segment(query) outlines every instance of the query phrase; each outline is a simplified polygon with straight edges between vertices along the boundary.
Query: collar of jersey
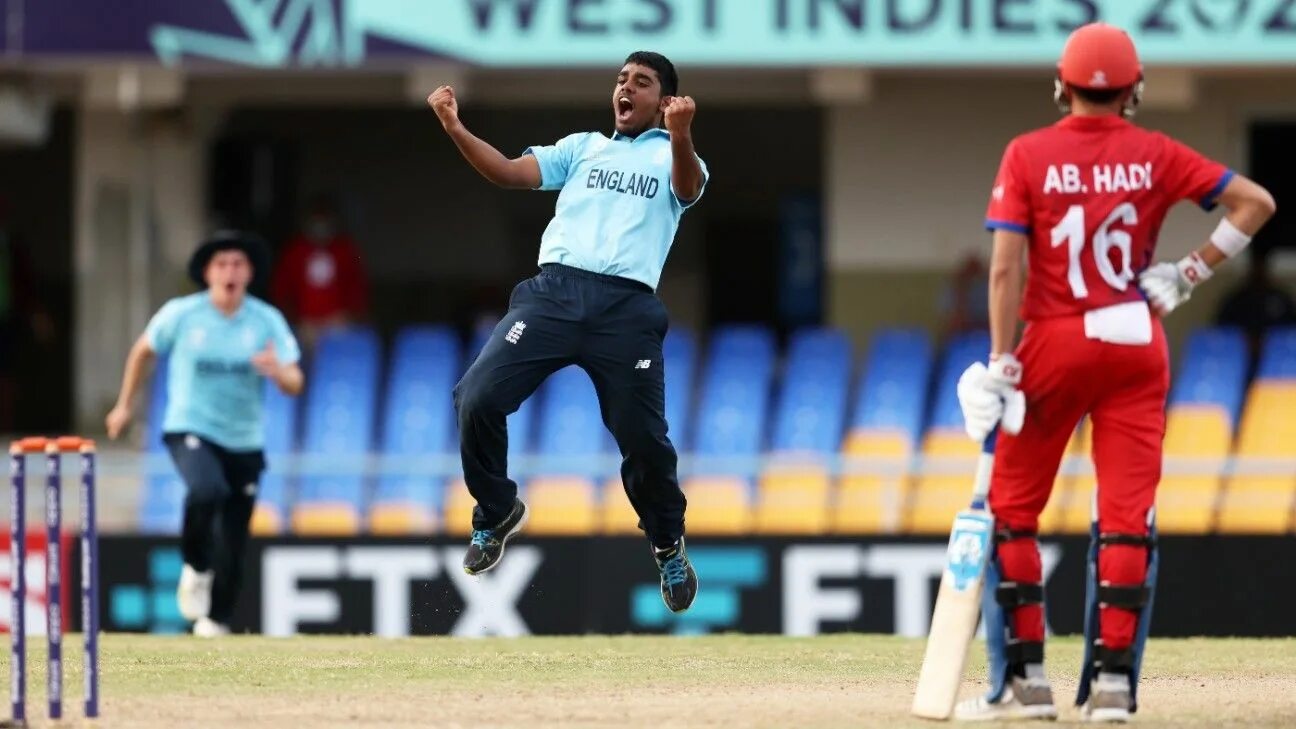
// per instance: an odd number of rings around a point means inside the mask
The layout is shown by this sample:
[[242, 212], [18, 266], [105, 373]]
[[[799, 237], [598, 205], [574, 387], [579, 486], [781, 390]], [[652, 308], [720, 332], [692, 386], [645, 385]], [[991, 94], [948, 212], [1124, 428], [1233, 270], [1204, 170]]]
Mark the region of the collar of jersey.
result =
[[646, 130], [636, 137], [631, 137], [620, 133], [614, 130], [610, 140], [614, 141], [627, 140], [633, 143], [645, 138], [649, 138], [653, 136], [663, 136], [669, 139], [669, 132], [661, 128], [651, 128]]
[[1097, 116], [1068, 115], [1059, 121], [1058, 125], [1065, 128], [1082, 129], [1109, 129], [1129, 125], [1128, 121], [1121, 117], [1113, 114], [1105, 114]]
[[218, 316], [221, 320], [231, 322], [241, 319], [247, 311], [247, 303], [248, 294], [245, 292], [243, 300], [238, 308], [232, 314], [227, 315], [216, 306], [212, 300], [208, 291], [204, 303], [209, 310]]

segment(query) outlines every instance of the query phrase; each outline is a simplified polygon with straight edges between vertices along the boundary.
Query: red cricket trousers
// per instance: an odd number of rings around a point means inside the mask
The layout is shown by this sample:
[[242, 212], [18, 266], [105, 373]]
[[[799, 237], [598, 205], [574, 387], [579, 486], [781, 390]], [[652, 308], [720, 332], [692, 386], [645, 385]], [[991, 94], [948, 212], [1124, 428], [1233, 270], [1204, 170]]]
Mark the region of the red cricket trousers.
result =
[[[1152, 342], [1145, 345], [1112, 344], [1086, 337], [1083, 316], [1030, 321], [1016, 354], [1023, 366], [1022, 390], [1028, 401], [1023, 430], [1016, 436], [1000, 434], [988, 501], [998, 529], [1027, 535], [1002, 541], [997, 548], [1004, 582], [1041, 584], [1042, 572], [1037, 541], [1038, 518], [1049, 498], [1065, 447], [1082, 417], [1088, 414], [1092, 423], [1092, 453], [1096, 471], [1099, 531], [1103, 534], [1147, 535], [1147, 514], [1154, 504], [1156, 488], [1161, 476], [1166, 400], [1169, 384], [1168, 349], [1160, 321], [1154, 317]], [[1146, 582], [1146, 547], [1116, 543], [1099, 551], [1099, 580], [1116, 585], [1132, 585]], [[1131, 646], [1137, 626], [1138, 612], [1117, 607], [1102, 607], [1099, 621], [1101, 637], [1108, 649], [1119, 650]], [[1044, 641], [1043, 606], [1031, 603], [1014, 608], [1010, 617], [1015, 637], [1023, 641]]]

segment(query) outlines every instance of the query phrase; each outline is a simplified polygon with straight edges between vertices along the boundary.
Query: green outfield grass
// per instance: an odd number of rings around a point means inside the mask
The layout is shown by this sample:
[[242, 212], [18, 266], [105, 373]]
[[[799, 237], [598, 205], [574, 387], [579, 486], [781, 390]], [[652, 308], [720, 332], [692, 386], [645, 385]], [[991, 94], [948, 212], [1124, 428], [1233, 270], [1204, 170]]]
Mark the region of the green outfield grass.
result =
[[[239, 636], [213, 641], [182, 637], [107, 635], [102, 642], [102, 726], [317, 727], [343, 725], [467, 727], [599, 726], [614, 727], [814, 727], [931, 726], [906, 715], [922, 642], [885, 636], [841, 635], [802, 639], [726, 635], [691, 638], [653, 637], [587, 637], [466, 640], [446, 638], [387, 640], [364, 637], [305, 637], [285, 639]], [[1149, 656], [1138, 721], [1142, 726], [1296, 726], [1296, 640], [1193, 640], [1154, 640]], [[1050, 669], [1067, 724], [1078, 717], [1071, 705], [1081, 648], [1076, 638], [1050, 642]], [[65, 715], [79, 723], [81, 692], [79, 639], [66, 637]], [[31, 641], [28, 716], [39, 726], [45, 715], [43, 642]], [[977, 649], [965, 691], [975, 693], [985, 666]]]

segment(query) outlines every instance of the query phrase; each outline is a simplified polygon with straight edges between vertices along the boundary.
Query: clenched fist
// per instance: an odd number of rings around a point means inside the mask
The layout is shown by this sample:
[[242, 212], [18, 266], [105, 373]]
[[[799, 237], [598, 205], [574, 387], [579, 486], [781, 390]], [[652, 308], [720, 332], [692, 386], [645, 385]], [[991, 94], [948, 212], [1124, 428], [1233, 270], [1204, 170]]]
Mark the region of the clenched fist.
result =
[[450, 86], [446, 85], [438, 88], [427, 97], [427, 103], [434, 111], [443, 125], [447, 128], [458, 121], [458, 107], [454, 89]]
[[664, 119], [666, 130], [672, 134], [688, 134], [697, 107], [691, 96], [675, 96], [668, 99], [664, 111]]

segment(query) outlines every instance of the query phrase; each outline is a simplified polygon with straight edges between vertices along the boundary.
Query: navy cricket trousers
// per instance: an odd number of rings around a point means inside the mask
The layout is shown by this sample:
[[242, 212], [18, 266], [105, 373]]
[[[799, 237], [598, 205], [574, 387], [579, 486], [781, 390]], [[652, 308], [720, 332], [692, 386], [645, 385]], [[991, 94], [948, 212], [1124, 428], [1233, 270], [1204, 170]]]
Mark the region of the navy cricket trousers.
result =
[[507, 476], [506, 416], [517, 410], [549, 374], [574, 363], [588, 373], [595, 387], [604, 422], [616, 440], [622, 459], [621, 473], [625, 491], [640, 519], [640, 526], [655, 546], [670, 546], [684, 534], [685, 499], [677, 478], [677, 454], [666, 433], [663, 345], [669, 322], [664, 306], [648, 286], [632, 280], [598, 274], [557, 264], [544, 264], [539, 274], [517, 285], [510, 296], [509, 310], [454, 391], [461, 443], [461, 454], [466, 485], [478, 504], [473, 515], [474, 529], [491, 529], [507, 516], [517, 495], [517, 484]]
[[177, 470], [186, 484], [181, 549], [184, 562], [199, 572], [212, 571], [213, 577], [209, 619], [228, 625], [242, 584], [244, 558], [259, 479], [266, 465], [262, 451], [237, 452], [228, 450], [192, 433], [165, 433], [164, 440]]

